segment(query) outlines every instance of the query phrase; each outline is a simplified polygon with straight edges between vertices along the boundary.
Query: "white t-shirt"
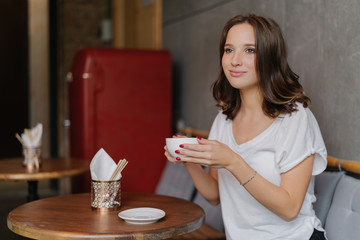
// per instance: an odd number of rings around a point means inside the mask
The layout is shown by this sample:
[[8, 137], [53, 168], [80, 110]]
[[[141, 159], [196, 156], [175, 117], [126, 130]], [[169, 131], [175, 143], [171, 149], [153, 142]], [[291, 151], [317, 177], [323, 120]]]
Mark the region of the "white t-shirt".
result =
[[263, 132], [248, 142], [238, 145], [233, 137], [231, 120], [226, 120], [226, 116], [220, 112], [215, 119], [210, 132], [209, 139], [217, 140], [227, 145], [238, 154], [255, 170], [263, 177], [279, 187], [281, 180], [281, 174], [293, 168], [311, 154], [315, 154], [312, 178], [299, 214], [293, 221], [286, 221], [269, 210], [252, 197], [233, 175], [227, 169], [218, 169], [220, 199], [227, 240], [237, 240], [241, 239], [252, 240], [292, 239], [301, 240], [306, 240], [310, 238], [314, 228], [324, 231], [319, 220], [315, 215], [312, 204], [316, 199], [314, 192], [314, 176], [321, 173], [327, 166], [327, 153], [317, 121], [309, 109], [297, 103], [298, 111], [288, 114], [282, 114]]

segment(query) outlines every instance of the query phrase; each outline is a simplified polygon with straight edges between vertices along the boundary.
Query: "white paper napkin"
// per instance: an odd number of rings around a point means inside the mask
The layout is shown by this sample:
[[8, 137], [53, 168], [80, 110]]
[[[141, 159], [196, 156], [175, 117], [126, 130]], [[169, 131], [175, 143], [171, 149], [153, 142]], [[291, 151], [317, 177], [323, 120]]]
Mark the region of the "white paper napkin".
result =
[[24, 129], [24, 133], [21, 134], [22, 144], [26, 147], [37, 147], [41, 146], [41, 140], [43, 129], [43, 125], [40, 123], [38, 123], [34, 128], [30, 129]]
[[[102, 147], [95, 155], [92, 160], [90, 164], [90, 168], [91, 176], [92, 180], [103, 181], [109, 181], [111, 177], [117, 166], [117, 165], [114, 161], [106, 152]], [[121, 173], [115, 177], [115, 180], [119, 180], [121, 177]]]

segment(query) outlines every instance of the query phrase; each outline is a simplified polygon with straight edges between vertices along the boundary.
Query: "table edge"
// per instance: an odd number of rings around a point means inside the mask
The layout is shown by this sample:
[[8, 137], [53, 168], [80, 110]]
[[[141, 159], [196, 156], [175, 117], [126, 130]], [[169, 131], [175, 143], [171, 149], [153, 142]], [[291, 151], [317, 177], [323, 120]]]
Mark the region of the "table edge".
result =
[[45, 172], [34, 173], [28, 174], [30, 173], [22, 173], [12, 174], [12, 176], [8, 176], [0, 174], [0, 180], [7, 181], [30, 181], [35, 180], [52, 179], [56, 178], [69, 177], [82, 174], [90, 171], [89, 168], [82, 168], [80, 169], [76, 169], [66, 170], [66, 172], [51, 172], [43, 173]]
[[[51, 179], [74, 176], [90, 172], [90, 161], [88, 164], [87, 159], [74, 157], [66, 158], [68, 157], [61, 157], [57, 158], [43, 158], [43, 161], [62, 161], [81, 162], [87, 164], [82, 166], [77, 166], [71, 169], [63, 169], [56, 171], [56, 170], [44, 172], [26, 172], [10, 173], [12, 174], [6, 173], [0, 173], [0, 181], [29, 181], [38, 180]], [[1, 159], [0, 161], [9, 162], [19, 162], [20, 165], [23, 158], [8, 158], [6, 159]]]
[[[10, 230], [15, 233], [21, 236], [26, 237], [33, 239], [54, 239], [61, 240], [84, 239], [95, 239], [114, 240], [129, 239], [129, 234], [123, 234], [119, 233], [118, 235], [110, 234], [96, 235], [96, 236], [83, 233], [61, 233], [50, 230], [43, 229], [37, 228], [28, 229], [24, 230], [12, 223], [8, 216], [7, 221], [7, 225]], [[183, 226], [175, 230], [171, 229], [167, 229], [163, 231], [159, 232], [155, 234], [153, 232], [141, 233], [133, 233], [131, 239], [166, 239], [178, 236], [192, 232], [198, 229], [203, 225], [205, 219], [205, 215], [200, 218], [192, 223], [187, 223], [192, 225], [191, 227], [187, 227]], [[180, 232], [182, 233], [178, 235], [172, 234], [173, 231]]]
[[[35, 227], [37, 228], [26, 228], [25, 230], [11, 220], [11, 214], [14, 209], [7, 215], [7, 225], [10, 230], [15, 233], [21, 236], [38, 239], [55, 239], [59, 240], [84, 239], [99, 239], [114, 240], [129, 239], [129, 234], [121, 234], [121, 233], [117, 235], [111, 234], [96, 235], [96, 236], [83, 233], [78, 233], [74, 232], [70, 233], [65, 232], [61, 233], [51, 230]], [[193, 221], [177, 226], [175, 231], [174, 227], [168, 229], [164, 229], [163, 231], [155, 230], [152, 232], [142, 233], [135, 233], [130, 236], [135, 239], [165, 239], [185, 234], [194, 231], [202, 226], [205, 220], [205, 212], [197, 203], [191, 202], [199, 206], [204, 214], [201, 217]], [[178, 235], [172, 234], [174, 231], [182, 233]], [[173, 196], [159, 195], [165, 197], [174, 198]], [[77, 195], [84, 195], [90, 193], [80, 193]], [[154, 236], [155, 231], [157, 232]]]

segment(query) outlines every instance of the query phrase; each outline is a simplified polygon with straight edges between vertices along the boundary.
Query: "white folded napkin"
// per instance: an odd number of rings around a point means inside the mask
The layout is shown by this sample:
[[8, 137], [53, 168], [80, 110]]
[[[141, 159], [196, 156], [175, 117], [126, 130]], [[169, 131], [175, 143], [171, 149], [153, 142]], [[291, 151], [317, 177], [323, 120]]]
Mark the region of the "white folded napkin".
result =
[[43, 125], [40, 123], [38, 123], [34, 128], [30, 129], [24, 129], [24, 133], [21, 134], [21, 140], [19, 139], [21, 142], [23, 146], [31, 148], [32, 147], [40, 147], [41, 145], [41, 140], [43, 129]]
[[[90, 168], [91, 176], [92, 180], [103, 181], [109, 181], [117, 166], [117, 165], [114, 161], [106, 152], [102, 147], [95, 155], [92, 160], [90, 164]], [[119, 180], [121, 177], [121, 173], [119, 173], [115, 178], [115, 180]]]

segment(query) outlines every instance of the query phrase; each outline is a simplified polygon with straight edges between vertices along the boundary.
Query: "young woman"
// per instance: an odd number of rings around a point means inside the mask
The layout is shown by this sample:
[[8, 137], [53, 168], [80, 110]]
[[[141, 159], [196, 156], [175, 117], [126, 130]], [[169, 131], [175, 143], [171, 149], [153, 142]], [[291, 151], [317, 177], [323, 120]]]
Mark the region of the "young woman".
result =
[[[196, 187], [203, 197], [214, 205], [221, 203], [227, 239], [265, 240], [274, 239], [325, 239], [323, 229], [313, 210], [312, 204], [315, 200], [313, 176], [322, 172], [326, 167], [326, 149], [316, 120], [308, 107], [310, 100], [305, 94], [296, 74], [288, 67], [286, 47], [280, 28], [274, 20], [262, 16], [250, 15], [246, 16], [237, 16], [229, 20], [223, 28], [220, 44], [221, 71], [213, 86], [213, 95], [221, 109], [214, 121], [208, 139], [198, 139], [199, 144], [181, 144], [176, 152], [184, 156], [174, 159], [165, 148], [165, 154], [169, 161], [176, 163], [183, 162]], [[201, 166], [208, 166], [211, 170], [207, 174]]]

